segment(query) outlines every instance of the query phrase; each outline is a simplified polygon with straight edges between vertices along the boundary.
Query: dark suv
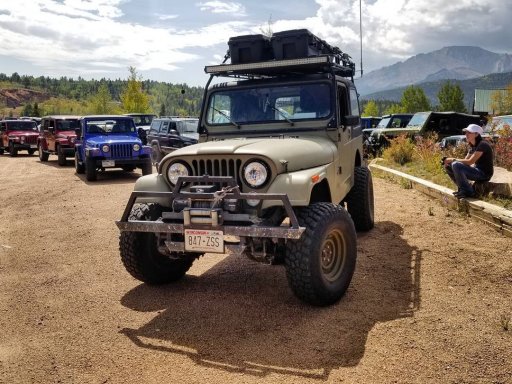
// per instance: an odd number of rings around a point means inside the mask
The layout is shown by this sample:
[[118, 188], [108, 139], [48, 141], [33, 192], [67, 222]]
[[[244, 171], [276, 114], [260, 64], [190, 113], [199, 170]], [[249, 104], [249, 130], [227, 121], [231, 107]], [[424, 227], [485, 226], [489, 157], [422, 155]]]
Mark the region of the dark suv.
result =
[[80, 119], [80, 127], [77, 131], [78, 136], [75, 148], [75, 169], [78, 174], [85, 173], [87, 181], [93, 181], [97, 179], [97, 170], [104, 171], [111, 168], [120, 168], [126, 171], [132, 171], [137, 167], [141, 169], [144, 176], [152, 173], [152, 166], [149, 147], [143, 145], [137, 133], [136, 125], [131, 117], [119, 115], [99, 115], [97, 116], [85, 116]]
[[38, 141], [38, 148], [39, 158], [41, 162], [47, 162], [50, 154], [58, 155], [58, 164], [61, 166], [66, 165], [66, 157], [74, 157], [75, 153], [76, 129], [79, 128], [79, 117], [68, 115], [58, 115], [56, 116], [46, 116], [41, 120], [40, 131]]
[[148, 134], [147, 141], [151, 148], [151, 156], [154, 163], [160, 162], [165, 155], [179, 148], [198, 143], [198, 135], [197, 130], [199, 118], [189, 117], [161, 117], [153, 119]]
[[4, 154], [4, 151], [9, 151], [10, 156], [13, 157], [17, 156], [19, 150], [26, 150], [31, 156], [37, 149], [37, 139], [39, 135], [37, 129], [37, 123], [32, 120], [23, 120], [9, 119], [0, 121], [0, 154]]

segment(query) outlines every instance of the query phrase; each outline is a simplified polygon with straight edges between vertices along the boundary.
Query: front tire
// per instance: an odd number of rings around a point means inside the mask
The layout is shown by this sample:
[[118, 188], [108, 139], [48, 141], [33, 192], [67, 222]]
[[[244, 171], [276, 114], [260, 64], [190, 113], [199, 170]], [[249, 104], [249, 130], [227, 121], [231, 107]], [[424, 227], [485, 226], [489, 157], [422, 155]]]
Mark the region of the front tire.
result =
[[12, 141], [9, 145], [9, 151], [10, 157], [16, 157], [18, 155], [18, 151], [15, 147], [13, 142]]
[[[127, 271], [135, 278], [149, 284], [164, 284], [176, 281], [182, 278], [191, 267], [195, 257], [194, 255], [184, 255], [184, 258], [172, 259], [166, 255], [159, 252], [157, 245], [157, 239], [154, 233], [142, 232], [121, 232], [119, 244], [121, 259]], [[129, 220], [153, 221], [161, 217], [162, 211], [162, 207], [157, 204], [139, 204], [134, 207], [130, 215]]]
[[57, 148], [58, 164], [60, 166], [65, 166], [66, 164], [66, 157], [64, 152], [61, 147], [62, 146], [58, 146]]
[[351, 216], [357, 231], [368, 231], [374, 227], [374, 197], [372, 177], [370, 170], [366, 167], [355, 167], [354, 172], [354, 185], [348, 194], [346, 199], [347, 205], [347, 209]]
[[142, 174], [143, 175], [147, 175], [152, 174], [153, 170], [153, 165], [151, 161], [152, 160], [148, 158], [146, 162], [141, 166]]
[[353, 223], [349, 215], [343, 207], [329, 203], [320, 202], [298, 210], [298, 219], [300, 226], [307, 227], [300, 240], [287, 240], [285, 263], [288, 282], [295, 295], [302, 300], [313, 305], [324, 306], [335, 303], [343, 296], [349, 285], [355, 268], [357, 253], [357, 237]]
[[85, 172], [85, 168], [84, 164], [79, 162], [79, 158], [78, 151], [75, 151], [75, 172], [78, 174], [82, 174]]
[[39, 143], [38, 150], [39, 161], [44, 162], [48, 161], [49, 155], [49, 153], [44, 151], [41, 143]]
[[97, 179], [97, 175], [96, 164], [95, 160], [90, 158], [86, 158], [85, 163], [85, 168], [86, 180], [89, 181], [96, 181]]

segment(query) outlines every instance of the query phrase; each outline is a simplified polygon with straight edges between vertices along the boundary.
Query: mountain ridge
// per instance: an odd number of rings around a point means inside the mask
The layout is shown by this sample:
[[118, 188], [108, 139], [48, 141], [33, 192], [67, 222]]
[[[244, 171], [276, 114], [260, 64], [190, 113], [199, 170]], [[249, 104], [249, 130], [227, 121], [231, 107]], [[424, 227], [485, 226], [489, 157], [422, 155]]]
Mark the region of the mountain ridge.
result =
[[429, 53], [421, 53], [403, 61], [369, 72], [363, 77], [355, 80], [359, 93], [364, 97], [377, 92], [433, 81], [450, 79], [461, 80], [476, 78], [495, 73], [501, 73], [512, 72], [512, 55], [507, 53], [497, 53], [475, 46], [448, 46]]

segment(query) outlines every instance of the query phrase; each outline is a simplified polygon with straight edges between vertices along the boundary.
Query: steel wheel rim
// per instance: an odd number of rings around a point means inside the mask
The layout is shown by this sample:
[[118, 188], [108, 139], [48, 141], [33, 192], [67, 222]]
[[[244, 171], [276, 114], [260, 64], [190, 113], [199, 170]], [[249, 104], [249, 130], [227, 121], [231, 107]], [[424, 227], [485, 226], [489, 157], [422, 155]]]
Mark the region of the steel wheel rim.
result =
[[346, 257], [346, 246], [343, 234], [340, 230], [332, 230], [323, 242], [321, 250], [321, 267], [323, 275], [329, 282], [333, 282], [339, 279], [343, 271]]

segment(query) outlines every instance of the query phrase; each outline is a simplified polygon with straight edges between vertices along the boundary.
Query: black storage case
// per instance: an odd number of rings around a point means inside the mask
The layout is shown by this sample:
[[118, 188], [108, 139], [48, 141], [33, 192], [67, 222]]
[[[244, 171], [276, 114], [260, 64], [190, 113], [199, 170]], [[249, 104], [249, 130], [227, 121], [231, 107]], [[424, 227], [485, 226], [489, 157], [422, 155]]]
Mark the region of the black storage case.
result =
[[274, 33], [272, 37], [272, 44], [274, 56], [276, 60], [302, 58], [312, 56], [316, 56], [329, 53], [329, 45], [314, 35], [308, 29], [298, 29]]
[[247, 35], [231, 37], [228, 42], [229, 50], [232, 64], [239, 64], [264, 61], [272, 59], [272, 47], [269, 38], [261, 34], [254, 35]]

